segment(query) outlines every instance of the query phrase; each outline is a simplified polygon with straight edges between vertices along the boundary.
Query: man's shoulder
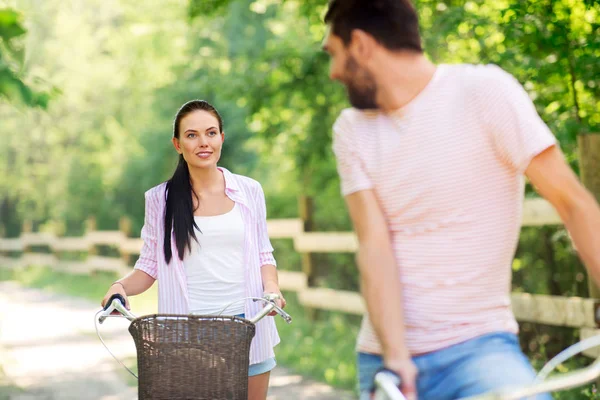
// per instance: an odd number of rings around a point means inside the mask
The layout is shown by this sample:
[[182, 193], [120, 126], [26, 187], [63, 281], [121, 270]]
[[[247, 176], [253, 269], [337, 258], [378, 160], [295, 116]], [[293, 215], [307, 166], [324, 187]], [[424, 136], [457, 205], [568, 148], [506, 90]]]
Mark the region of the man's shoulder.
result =
[[494, 90], [499, 85], [503, 85], [510, 81], [515, 82], [515, 77], [501, 67], [495, 64], [456, 64], [454, 65], [448, 65], [447, 68], [454, 80], [460, 84], [465, 89], [481, 89]]
[[459, 64], [440, 64], [438, 67], [444, 68], [452, 74], [459, 74], [464, 76], [477, 77], [492, 77], [509, 74], [503, 68], [496, 64], [491, 63], [485, 64], [479, 64], [461, 63]]

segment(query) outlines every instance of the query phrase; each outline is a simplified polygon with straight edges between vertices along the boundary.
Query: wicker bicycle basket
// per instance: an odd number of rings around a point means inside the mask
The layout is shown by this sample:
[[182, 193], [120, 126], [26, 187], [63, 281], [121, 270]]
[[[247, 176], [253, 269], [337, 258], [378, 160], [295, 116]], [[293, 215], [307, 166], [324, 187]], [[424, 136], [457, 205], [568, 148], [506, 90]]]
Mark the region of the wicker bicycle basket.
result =
[[250, 344], [255, 334], [255, 326], [246, 320], [238, 317], [219, 317], [211, 316], [154, 314], [135, 319], [128, 328], [134, 340], [137, 351], [139, 400], [247, 400], [249, 357]]

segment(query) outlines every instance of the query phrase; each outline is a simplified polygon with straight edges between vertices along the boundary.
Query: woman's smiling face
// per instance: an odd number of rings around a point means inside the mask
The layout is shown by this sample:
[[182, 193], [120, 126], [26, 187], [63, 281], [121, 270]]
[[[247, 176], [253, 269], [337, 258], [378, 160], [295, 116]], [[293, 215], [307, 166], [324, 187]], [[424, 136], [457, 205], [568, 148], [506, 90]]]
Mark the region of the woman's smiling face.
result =
[[220, 131], [218, 119], [208, 111], [196, 110], [182, 118], [179, 125], [178, 137], [173, 138], [173, 143], [178, 153], [182, 154], [189, 168], [210, 168], [215, 167], [220, 158], [224, 137], [224, 133]]

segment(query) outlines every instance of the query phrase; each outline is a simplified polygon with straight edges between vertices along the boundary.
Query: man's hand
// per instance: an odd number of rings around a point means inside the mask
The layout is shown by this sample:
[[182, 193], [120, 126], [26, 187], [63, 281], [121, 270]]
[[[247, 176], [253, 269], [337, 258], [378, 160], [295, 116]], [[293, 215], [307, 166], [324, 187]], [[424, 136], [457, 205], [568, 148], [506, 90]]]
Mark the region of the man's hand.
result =
[[400, 378], [400, 391], [407, 400], [417, 400], [417, 386], [416, 384], [417, 376], [419, 372], [416, 366], [410, 357], [400, 358], [384, 362], [386, 368], [396, 373]]
[[409, 400], [417, 400], [416, 379], [418, 374], [418, 370], [411, 358], [401, 358], [397, 359], [385, 360], [385, 366], [399, 375], [401, 380], [401, 393]]

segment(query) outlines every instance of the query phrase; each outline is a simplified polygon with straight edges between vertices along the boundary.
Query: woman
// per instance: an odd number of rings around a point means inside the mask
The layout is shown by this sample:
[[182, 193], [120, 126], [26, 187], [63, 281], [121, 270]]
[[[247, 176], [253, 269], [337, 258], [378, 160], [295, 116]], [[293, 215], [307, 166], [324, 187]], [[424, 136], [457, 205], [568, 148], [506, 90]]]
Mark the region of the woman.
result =
[[[259, 297], [266, 293], [275, 293], [281, 296], [278, 305], [284, 308], [285, 302], [279, 290], [276, 266], [266, 228], [266, 210], [264, 194], [259, 183], [249, 178], [234, 174], [223, 168], [217, 166], [225, 136], [220, 115], [214, 107], [205, 101], [194, 100], [183, 105], [175, 117], [172, 142], [180, 156], [178, 165], [170, 180], [147, 191], [145, 195], [145, 221], [141, 234], [144, 244], [133, 272], [113, 283], [102, 301], [103, 306], [113, 294], [118, 293], [125, 297], [142, 293], [152, 286], [155, 280], [159, 280], [158, 313], [189, 314], [214, 314], [231, 302], [248, 296]], [[273, 347], [280, 341], [273, 319], [267, 318], [258, 322], [250, 350], [249, 400], [266, 400], [270, 372], [275, 366]], [[227, 310], [228, 315], [255, 315], [263, 304], [247, 301]]]

